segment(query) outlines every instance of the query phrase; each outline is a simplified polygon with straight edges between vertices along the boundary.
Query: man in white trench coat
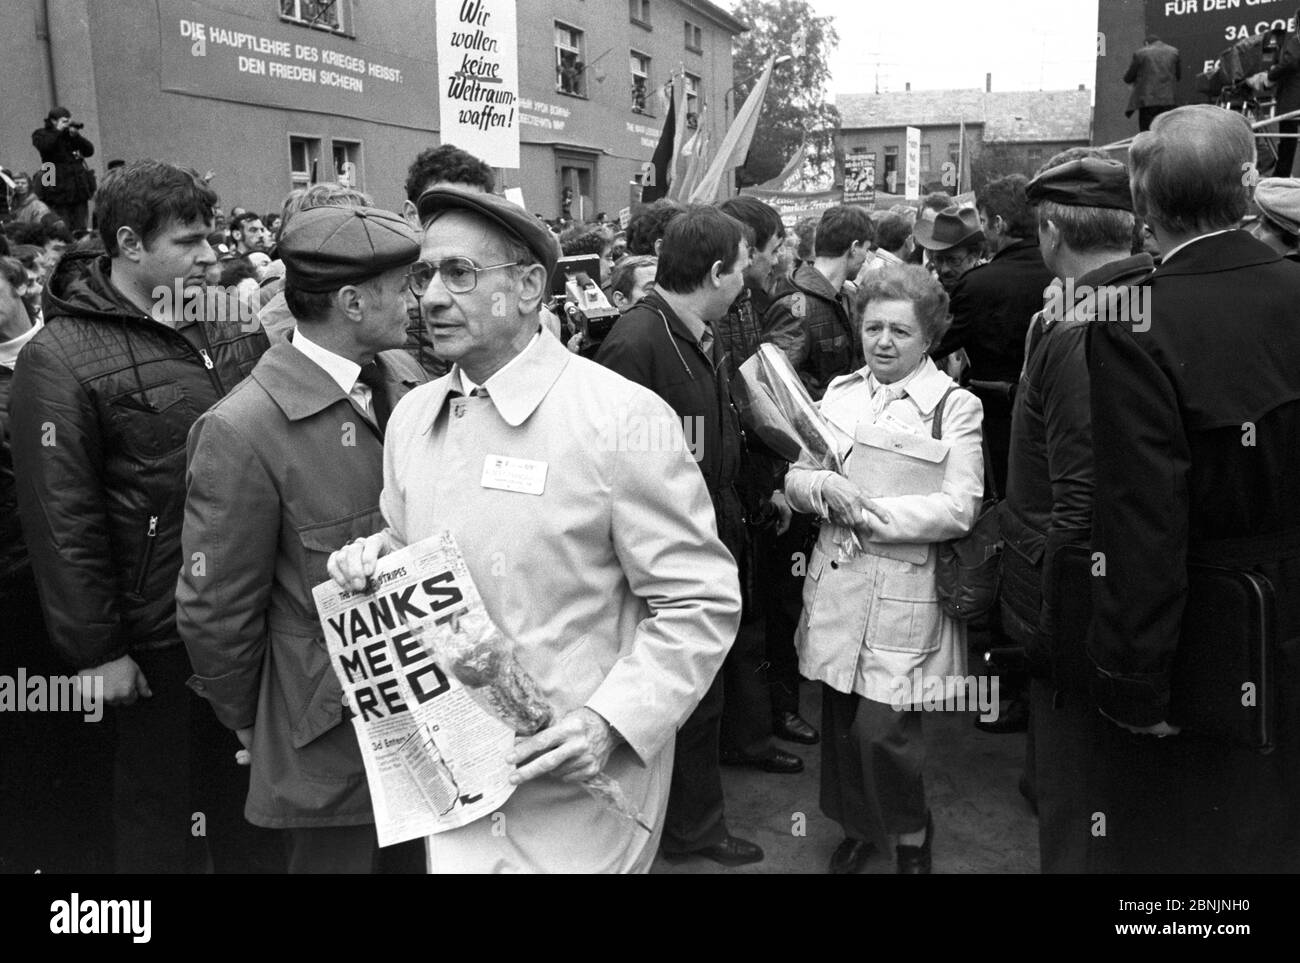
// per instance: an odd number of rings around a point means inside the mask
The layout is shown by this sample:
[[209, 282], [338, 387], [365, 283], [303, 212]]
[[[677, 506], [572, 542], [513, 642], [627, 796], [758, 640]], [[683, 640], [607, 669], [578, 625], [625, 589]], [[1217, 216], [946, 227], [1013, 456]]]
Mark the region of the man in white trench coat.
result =
[[[707, 690], [737, 632], [741, 601], [735, 563], [719, 539], [705, 484], [671, 408], [653, 393], [569, 351], [539, 325], [538, 309], [560, 251], [554, 237], [536, 218], [502, 198], [436, 188], [423, 193], [417, 205], [425, 234], [411, 279], [439, 356], [456, 363], [448, 375], [409, 393], [390, 417], [384, 452], [383, 532], [352, 543], [330, 557], [330, 573], [342, 584], [361, 588], [379, 556], [448, 528], [456, 538], [489, 614], [557, 711], [554, 726], [516, 744], [512, 757], [520, 784], [500, 814], [428, 839], [432, 872], [647, 872], [657, 849], [668, 792], [675, 731]], [[649, 833], [590, 797], [578, 783], [602, 769], [621, 784], [653, 829]]]

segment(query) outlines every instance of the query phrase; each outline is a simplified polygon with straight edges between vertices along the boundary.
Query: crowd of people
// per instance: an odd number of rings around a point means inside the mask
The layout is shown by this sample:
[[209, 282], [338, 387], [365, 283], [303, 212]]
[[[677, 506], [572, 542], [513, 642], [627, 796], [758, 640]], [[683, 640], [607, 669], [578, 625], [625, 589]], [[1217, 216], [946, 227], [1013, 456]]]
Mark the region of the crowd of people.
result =
[[[947, 709], [972, 675], [972, 646], [1020, 653], [990, 732], [1029, 731], [1021, 791], [1036, 809], [1043, 872], [1251, 871], [1300, 869], [1300, 325], [1300, 180], [1249, 178], [1255, 144], [1241, 116], [1208, 106], [1161, 112], [1123, 158], [1081, 147], [983, 185], [969, 208], [942, 193], [884, 211], [843, 204], [793, 226], [753, 196], [688, 207], [665, 199], [632, 211], [629, 223], [550, 224], [499, 195], [492, 168], [451, 144], [426, 149], [411, 163], [402, 211], [383, 211], [352, 185], [325, 182], [293, 191], [275, 213], [222, 207], [206, 176], [155, 159], [115, 165], [94, 194], [94, 232], [83, 197], [32, 195], [33, 176], [17, 176], [0, 243], [0, 612], [6, 630], [5, 671], [78, 674], [110, 707], [102, 728], [46, 713], [8, 716], [0, 791], [11, 830], [9, 866], [34, 869], [47, 860], [49, 807], [73, 785], [87, 795], [55, 824], [93, 838], [103, 863], [56, 866], [136, 872], [647, 871], [657, 855], [743, 866], [765, 855], [728, 825], [721, 766], [797, 775], [811, 746], [821, 753], [820, 810], [843, 831], [827, 871], [856, 874], [879, 855], [904, 874], [930, 873], [937, 825], [925, 790], [924, 712]], [[514, 746], [516, 791], [495, 818], [381, 850], [360, 751], [322, 636], [311, 589], [326, 580], [363, 592], [381, 556], [447, 530], [455, 536], [486, 609], [556, 710], [552, 724]], [[767, 344], [777, 348], [824, 420], [834, 463], [809, 451], [791, 462], [765, 443], [739, 399], [738, 370]], [[999, 497], [1000, 585], [989, 615], [955, 614], [936, 587], [945, 552], [971, 533], [989, 497]], [[553, 284], [576, 257], [618, 318], [600, 327]], [[592, 798], [579, 783], [602, 771], [616, 778], [652, 827], [648, 835]], [[69, 165], [94, 151], [56, 108], [37, 147]], [[629, 416], [663, 427], [668, 447], [619, 441]], [[1226, 667], [1209, 695], [1195, 658]], [[1241, 619], [1244, 578], [1265, 614]], [[805, 719], [809, 681], [819, 689], [820, 719]], [[1208, 629], [1218, 648], [1187, 654]]]

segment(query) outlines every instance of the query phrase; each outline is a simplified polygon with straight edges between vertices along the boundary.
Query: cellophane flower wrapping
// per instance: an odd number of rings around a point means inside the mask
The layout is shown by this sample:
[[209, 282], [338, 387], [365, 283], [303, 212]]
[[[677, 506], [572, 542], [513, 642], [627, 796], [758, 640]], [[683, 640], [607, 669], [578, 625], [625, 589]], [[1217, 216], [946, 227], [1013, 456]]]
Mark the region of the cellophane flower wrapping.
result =
[[[485, 613], [470, 611], [441, 624], [425, 621], [414, 634], [445, 672], [457, 679], [476, 703], [491, 715], [513, 729], [518, 736], [530, 736], [550, 726], [555, 720], [555, 713], [534, 679], [518, 661], [511, 643]], [[585, 791], [650, 832], [645, 819], [617, 781], [602, 773], [582, 782]]]
[[[744, 423], [784, 459], [793, 463], [804, 457], [820, 468], [844, 475], [844, 465], [833, 430], [822, 416], [784, 352], [776, 344], [760, 344], [758, 351], [741, 365], [733, 386], [733, 396]], [[861, 541], [854, 530], [836, 525], [834, 540], [843, 558], [852, 558], [862, 553]]]

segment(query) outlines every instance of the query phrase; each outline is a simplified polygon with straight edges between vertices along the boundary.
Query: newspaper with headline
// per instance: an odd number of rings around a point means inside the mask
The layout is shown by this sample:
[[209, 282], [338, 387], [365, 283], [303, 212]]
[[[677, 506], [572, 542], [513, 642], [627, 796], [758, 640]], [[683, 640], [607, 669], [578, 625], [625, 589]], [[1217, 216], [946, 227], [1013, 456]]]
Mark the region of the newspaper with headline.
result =
[[411, 630], [424, 619], [442, 623], [456, 614], [482, 610], [482, 603], [453, 537], [445, 531], [381, 558], [367, 591], [348, 591], [330, 580], [312, 590], [332, 664], [344, 691], [344, 704], [351, 712], [369, 784], [379, 844], [385, 846], [463, 826], [499, 809], [515, 789], [507, 780], [514, 768], [504, 758], [514, 745], [514, 732], [475, 703], [456, 679], [444, 673]]

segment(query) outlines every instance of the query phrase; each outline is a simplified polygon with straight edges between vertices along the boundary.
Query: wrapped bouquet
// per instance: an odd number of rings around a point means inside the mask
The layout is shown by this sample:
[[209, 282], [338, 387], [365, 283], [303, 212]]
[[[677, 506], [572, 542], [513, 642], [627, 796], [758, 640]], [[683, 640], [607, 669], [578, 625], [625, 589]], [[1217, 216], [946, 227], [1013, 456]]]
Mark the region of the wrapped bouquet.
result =
[[[783, 459], [793, 463], [805, 457], [818, 467], [844, 475], [845, 471], [834, 432], [824, 419], [783, 351], [775, 345], [766, 343], [738, 369], [738, 377], [732, 382], [733, 396], [739, 413], [746, 426]], [[844, 557], [853, 557], [862, 553], [861, 540], [852, 529], [836, 526], [835, 543]]]
[[[530, 736], [552, 725], [556, 715], [533, 678], [518, 661], [509, 642], [485, 613], [471, 612], [456, 616], [444, 624], [419, 623], [411, 625], [413, 633], [444, 671], [456, 678], [479, 706], [522, 736]], [[583, 781], [582, 785], [588, 793], [648, 832], [652, 830], [617, 781], [602, 773]]]

